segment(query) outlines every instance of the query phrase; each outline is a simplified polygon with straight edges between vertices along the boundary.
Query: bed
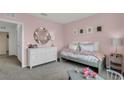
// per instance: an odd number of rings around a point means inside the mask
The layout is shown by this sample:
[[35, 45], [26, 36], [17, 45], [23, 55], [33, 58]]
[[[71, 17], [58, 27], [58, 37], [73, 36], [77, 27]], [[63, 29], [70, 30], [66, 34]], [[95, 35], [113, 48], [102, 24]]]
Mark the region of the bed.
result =
[[60, 61], [62, 61], [62, 59], [66, 59], [69, 60], [83, 64], [97, 68], [98, 68], [98, 73], [100, 74], [103, 69], [105, 61], [105, 57], [103, 53], [99, 52], [99, 46], [98, 42], [92, 42], [94, 43], [88, 42], [84, 42], [82, 43], [74, 43], [63, 49], [62, 50], [60, 54]]

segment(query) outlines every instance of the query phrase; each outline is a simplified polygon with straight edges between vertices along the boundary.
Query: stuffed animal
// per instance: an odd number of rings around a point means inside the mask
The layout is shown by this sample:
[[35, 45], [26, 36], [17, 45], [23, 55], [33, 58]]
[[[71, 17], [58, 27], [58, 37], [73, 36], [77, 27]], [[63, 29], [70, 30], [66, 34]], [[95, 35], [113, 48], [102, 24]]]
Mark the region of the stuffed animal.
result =
[[97, 78], [97, 76], [98, 76], [96, 72], [94, 72], [88, 68], [83, 68], [83, 72], [82, 70], [83, 74], [83, 77], [87, 78], [90, 77]]

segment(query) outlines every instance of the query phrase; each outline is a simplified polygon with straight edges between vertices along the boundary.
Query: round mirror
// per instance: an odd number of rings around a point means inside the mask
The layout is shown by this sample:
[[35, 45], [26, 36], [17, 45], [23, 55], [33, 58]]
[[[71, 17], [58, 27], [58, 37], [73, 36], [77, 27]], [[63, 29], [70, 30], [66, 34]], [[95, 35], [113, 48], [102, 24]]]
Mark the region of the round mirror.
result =
[[40, 28], [36, 29], [33, 36], [34, 36], [34, 40], [39, 44], [44, 44], [48, 43], [49, 40], [51, 40], [51, 38], [50, 34], [47, 29], [46, 29], [42, 27], [38, 27]]

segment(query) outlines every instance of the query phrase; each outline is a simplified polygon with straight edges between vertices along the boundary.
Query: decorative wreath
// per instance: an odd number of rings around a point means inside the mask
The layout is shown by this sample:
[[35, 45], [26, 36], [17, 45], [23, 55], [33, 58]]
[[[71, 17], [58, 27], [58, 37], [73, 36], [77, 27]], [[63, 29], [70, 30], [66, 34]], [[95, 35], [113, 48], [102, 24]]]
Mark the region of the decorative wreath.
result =
[[35, 41], [39, 44], [44, 44], [48, 43], [49, 40], [51, 40], [51, 36], [47, 29], [43, 28], [44, 27], [40, 27], [36, 29], [33, 35]]

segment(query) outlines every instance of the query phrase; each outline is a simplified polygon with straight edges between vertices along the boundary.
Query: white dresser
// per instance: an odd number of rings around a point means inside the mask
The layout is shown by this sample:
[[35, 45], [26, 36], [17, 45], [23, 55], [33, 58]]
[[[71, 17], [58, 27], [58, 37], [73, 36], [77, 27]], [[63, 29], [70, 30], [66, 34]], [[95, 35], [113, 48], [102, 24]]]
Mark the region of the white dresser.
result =
[[43, 48], [29, 48], [28, 51], [28, 64], [29, 62], [30, 69], [34, 66], [46, 63], [54, 61], [57, 61], [57, 48], [55, 47], [47, 47]]

